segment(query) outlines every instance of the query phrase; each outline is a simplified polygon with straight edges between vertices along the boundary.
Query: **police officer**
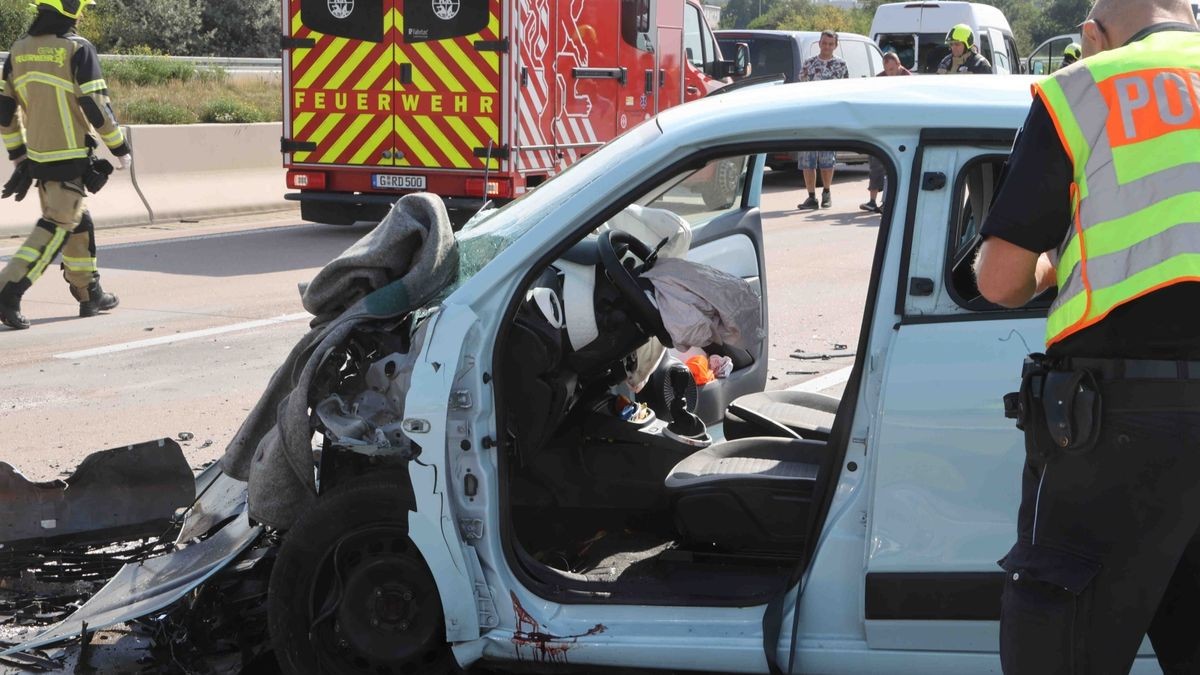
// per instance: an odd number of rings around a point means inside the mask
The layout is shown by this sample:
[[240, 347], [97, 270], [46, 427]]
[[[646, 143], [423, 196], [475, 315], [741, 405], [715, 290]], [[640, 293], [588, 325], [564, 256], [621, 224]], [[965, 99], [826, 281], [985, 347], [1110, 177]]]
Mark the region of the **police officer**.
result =
[[992, 74], [992, 67], [986, 58], [978, 54], [975, 44], [974, 32], [969, 25], [959, 23], [948, 32], [945, 40], [952, 52], [942, 59], [936, 71], [940, 74]]
[[1032, 108], [1013, 150], [1002, 187], [981, 231], [985, 239], [975, 268], [980, 291], [989, 301], [1014, 308], [1057, 285], [1046, 328], [1047, 354], [1028, 361], [1016, 410], [1025, 431], [1026, 454], [1016, 543], [1000, 563], [1005, 572], [1000, 633], [1001, 662], [1005, 673], [1127, 673], [1146, 633], [1165, 673], [1200, 673], [1200, 447], [1200, 266], [1200, 142], [1200, 36], [1188, 0], [1098, 0], [1082, 28], [1082, 60], [1035, 85]]
[[[37, 14], [26, 34], [13, 44], [0, 81], [0, 135], [15, 167], [14, 176], [36, 179], [43, 217], [0, 275], [0, 322], [16, 330], [30, 327], [20, 308], [21, 297], [62, 249], [62, 272], [79, 304], [79, 315], [86, 317], [117, 307], [118, 297], [101, 289], [97, 269], [93, 222], [84, 204], [85, 181], [95, 188], [92, 149], [95, 143], [88, 130], [91, 126], [119, 160], [121, 170], [132, 164], [130, 149], [110, 107], [107, 86], [101, 74], [98, 55], [93, 45], [75, 32], [75, 25], [85, 6], [95, 4], [93, 0], [36, 0]], [[19, 199], [25, 191], [11, 181], [4, 196], [12, 190]]]
[[1063, 59], [1062, 63], [1063, 67], [1069, 66], [1082, 58], [1082, 51], [1081, 47], [1078, 43], [1072, 42], [1065, 47], [1063, 53]]

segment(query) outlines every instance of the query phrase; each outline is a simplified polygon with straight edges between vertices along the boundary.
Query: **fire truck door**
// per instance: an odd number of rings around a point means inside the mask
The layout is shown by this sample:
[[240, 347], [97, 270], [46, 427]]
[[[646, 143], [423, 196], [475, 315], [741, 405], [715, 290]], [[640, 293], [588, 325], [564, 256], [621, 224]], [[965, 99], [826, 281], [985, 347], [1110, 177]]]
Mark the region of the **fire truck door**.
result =
[[391, 164], [394, 150], [392, 120], [393, 49], [388, 22], [396, 0], [285, 0], [288, 13], [287, 33], [283, 55], [288, 92], [285, 148], [294, 164], [360, 165], [375, 166]]
[[659, 70], [659, 87], [655, 113], [684, 102], [682, 77], [683, 41], [684, 0], [651, 0], [651, 7], [656, 36], [655, 51], [656, 66]]
[[501, 0], [398, 0], [392, 14], [396, 32], [395, 62], [399, 74], [396, 85], [395, 130], [399, 166], [429, 169], [484, 170], [486, 162], [491, 170], [505, 169], [509, 137], [502, 129], [501, 117], [512, 112], [503, 110], [501, 78], [501, 57], [509, 49], [501, 23]]
[[518, 3], [520, 28], [516, 42], [519, 46], [519, 73], [518, 124], [517, 128], [519, 153], [518, 162], [521, 171], [530, 174], [550, 175], [556, 171], [559, 164], [556, 155], [553, 126], [554, 118], [555, 59], [552, 29], [557, 23], [558, 0], [528, 0]]
[[617, 100], [622, 82], [628, 82], [629, 72], [618, 64], [618, 37], [613, 27], [611, 7], [600, 0], [556, 0], [558, 7], [554, 31], [555, 39], [555, 99], [554, 138], [561, 158], [569, 164], [613, 138], [617, 132]]
[[627, 79], [620, 89], [617, 124], [619, 134], [650, 117], [657, 111], [657, 98], [663, 75], [656, 66], [655, 41], [658, 37], [652, 29], [650, 0], [621, 0], [619, 22], [620, 39], [618, 44], [620, 65], [626, 69]]

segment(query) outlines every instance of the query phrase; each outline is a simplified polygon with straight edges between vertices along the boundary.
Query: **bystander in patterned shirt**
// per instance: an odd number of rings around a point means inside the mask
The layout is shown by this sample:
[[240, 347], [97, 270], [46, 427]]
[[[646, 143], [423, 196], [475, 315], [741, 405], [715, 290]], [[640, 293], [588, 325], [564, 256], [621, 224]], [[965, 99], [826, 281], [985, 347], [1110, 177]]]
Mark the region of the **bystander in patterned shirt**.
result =
[[847, 66], [844, 60], [834, 57], [825, 62], [817, 55], [806, 60], [801, 67], [799, 75], [799, 81], [818, 81], [836, 79], [848, 79], [849, 75]]

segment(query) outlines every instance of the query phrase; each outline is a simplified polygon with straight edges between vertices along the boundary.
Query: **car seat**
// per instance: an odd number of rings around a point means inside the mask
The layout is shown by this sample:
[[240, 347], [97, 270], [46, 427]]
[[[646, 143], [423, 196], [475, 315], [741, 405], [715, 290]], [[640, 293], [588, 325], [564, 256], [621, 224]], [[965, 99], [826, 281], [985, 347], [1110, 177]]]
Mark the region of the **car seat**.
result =
[[747, 438], [719, 443], [692, 454], [676, 464], [665, 479], [665, 487], [672, 498], [675, 523], [680, 534], [689, 542], [711, 544], [726, 550], [750, 549], [777, 552], [795, 552], [803, 544], [810, 529], [810, 519], [815, 488], [823, 477], [829, 454], [824, 443], [809, 440], [774, 438]]
[[813, 392], [777, 390], [744, 395], [734, 400], [726, 410], [723, 429], [725, 438], [730, 440], [766, 436], [793, 436], [823, 442], [827, 442], [840, 401], [839, 397]]

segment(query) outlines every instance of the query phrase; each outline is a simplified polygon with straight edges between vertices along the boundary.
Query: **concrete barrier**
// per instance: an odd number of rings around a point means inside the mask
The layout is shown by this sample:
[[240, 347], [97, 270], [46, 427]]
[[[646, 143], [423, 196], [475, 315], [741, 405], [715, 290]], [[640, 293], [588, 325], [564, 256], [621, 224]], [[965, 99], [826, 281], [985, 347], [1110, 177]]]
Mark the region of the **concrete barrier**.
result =
[[[294, 204], [283, 199], [286, 189], [279, 148], [281, 125], [277, 122], [258, 124], [133, 125], [124, 128], [134, 150], [135, 161], [131, 171], [115, 173], [100, 194], [88, 195], [88, 207], [98, 228], [169, 222], [187, 219], [292, 208]], [[36, 192], [32, 191], [20, 204], [10, 199], [0, 201], [0, 236], [20, 235], [28, 232], [41, 215]], [[8, 180], [12, 169], [10, 162], [0, 161], [0, 184]], [[116, 163], [106, 149], [101, 149], [100, 155]]]

